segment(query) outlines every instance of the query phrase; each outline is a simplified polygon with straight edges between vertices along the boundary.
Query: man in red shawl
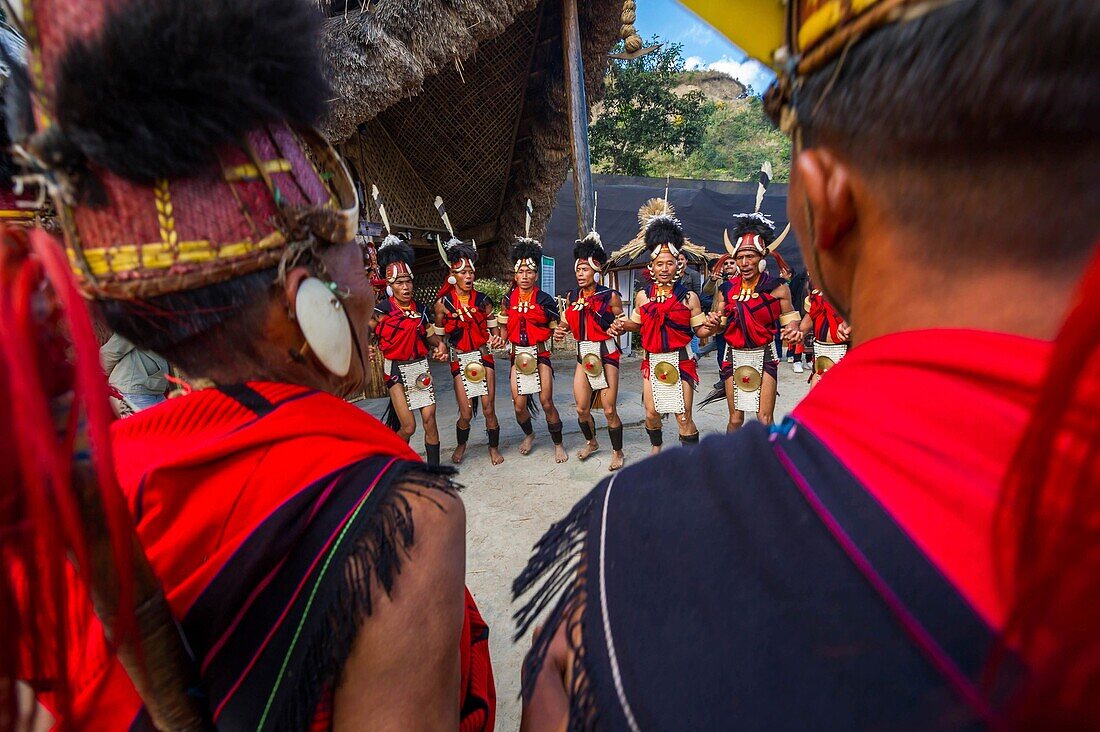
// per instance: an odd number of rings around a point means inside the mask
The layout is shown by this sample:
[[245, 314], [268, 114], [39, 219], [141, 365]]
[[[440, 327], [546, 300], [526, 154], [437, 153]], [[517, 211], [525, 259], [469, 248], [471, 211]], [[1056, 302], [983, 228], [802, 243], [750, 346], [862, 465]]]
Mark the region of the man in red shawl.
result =
[[805, 299], [805, 314], [800, 324], [800, 329], [804, 338], [812, 335], [814, 358], [810, 383], [813, 387], [820, 381], [822, 376], [846, 355], [851, 329], [840, 314], [827, 299], [821, 289], [815, 287], [809, 279], [810, 290]]
[[765, 215], [758, 213], [737, 215], [732, 244], [727, 244], [736, 267], [735, 276], [720, 284], [715, 294], [713, 309], [722, 313], [725, 322], [722, 336], [725, 355], [722, 360], [721, 371], [729, 413], [728, 433], [744, 425], [746, 410], [755, 411], [761, 423], [772, 425], [777, 392], [777, 373], [779, 358], [774, 345], [776, 333], [782, 328], [783, 339], [789, 342], [801, 341], [802, 335], [794, 325], [799, 319], [791, 301], [790, 287], [781, 279], [771, 276], [766, 270], [766, 259], [775, 238], [775, 226]]
[[512, 246], [510, 254], [514, 270], [514, 285], [505, 297], [498, 320], [504, 324], [511, 351], [510, 383], [516, 418], [525, 437], [520, 446], [520, 453], [525, 456], [531, 452], [534, 442], [532, 416], [537, 404], [541, 404], [555, 451], [555, 462], [564, 464], [569, 458], [563, 446], [563, 424], [553, 400], [553, 367], [551, 359], [552, 337], [560, 319], [557, 303], [553, 295], [537, 287], [542, 251], [541, 243], [529, 237], [520, 237]]
[[638, 237], [630, 244], [612, 255], [612, 259], [631, 259], [639, 253], [645, 253], [652, 284], [637, 292], [630, 317], [614, 320], [607, 333], [614, 338], [626, 332], [639, 332], [645, 354], [641, 365], [643, 400], [646, 411], [645, 426], [651, 445], [651, 455], [659, 453], [663, 444], [662, 418], [667, 413], [675, 414], [681, 444], [696, 444], [699, 440], [699, 432], [692, 417], [692, 402], [699, 379], [696, 360], [686, 350], [694, 336], [709, 337], [719, 329], [720, 313], [702, 313], [700, 297], [680, 282], [685, 264], [679, 257], [681, 251], [699, 250], [684, 237], [683, 228], [672, 206], [663, 199], [651, 199], [639, 210], [639, 220], [642, 226]]
[[[1095, 368], [1100, 293], [1100, 63], [1100, 7], [1092, 0], [905, 0], [748, 2], [717, 4], [685, 0], [756, 44], [781, 73], [765, 99], [772, 117], [793, 137], [788, 214], [815, 283], [851, 327], [849, 352], [779, 426], [756, 424], [629, 466], [596, 488], [540, 541], [516, 592], [543, 587], [519, 613], [522, 629], [541, 623], [526, 669], [524, 730], [791, 729], [1095, 729], [1100, 720], [1100, 422], [1100, 376]], [[1006, 354], [1003, 361], [966, 358], [973, 352]], [[537, 618], [564, 584], [550, 618]]]
[[621, 352], [616, 339], [610, 336], [609, 331], [616, 319], [623, 317], [622, 299], [619, 292], [599, 283], [608, 256], [598, 233], [593, 231], [574, 243], [574, 265], [577, 287], [566, 294], [564, 321], [558, 327], [554, 338], [562, 338], [570, 332], [577, 344], [577, 360], [573, 389], [579, 426], [587, 442], [578, 453], [578, 459], [584, 461], [599, 449], [592, 409], [598, 402], [603, 408], [612, 449], [609, 471], [619, 470], [626, 460], [623, 451], [623, 426], [617, 410], [617, 401]]
[[[111, 328], [139, 346], [160, 353], [184, 374], [183, 395], [113, 425], [110, 441], [92, 440], [94, 451], [112, 450], [117, 479], [139, 543], [182, 631], [195, 680], [186, 696], [203, 709], [208, 728], [236, 729], [458, 728], [492, 729], [494, 698], [486, 627], [464, 585], [464, 510], [448, 471], [426, 467], [402, 439], [343, 398], [360, 391], [368, 372], [368, 327], [375, 299], [355, 237], [359, 205], [347, 169], [311, 126], [323, 113], [328, 92], [317, 51], [322, 20], [315, 7], [297, 0], [224, 0], [220, 2], [34, 0], [19, 21], [30, 43], [25, 106], [34, 116], [9, 115], [20, 148], [50, 183], [63, 227], [68, 265]], [[66, 678], [72, 704], [58, 704], [51, 676], [31, 679], [40, 702], [62, 715], [61, 726], [89, 730], [165, 728], [165, 721], [149, 703], [147, 679], [128, 675], [86, 594], [73, 591], [64, 619], [69, 654], [51, 671]], [[162, 658], [146, 657], [156, 683]], [[139, 629], [147, 618], [143, 604], [132, 612]]]
[[449, 271], [448, 281], [441, 289], [434, 307], [434, 334], [443, 338], [449, 349], [449, 359], [459, 413], [456, 428], [457, 445], [452, 455], [452, 463], [459, 464], [464, 460], [472, 422], [479, 405], [484, 415], [490, 459], [493, 465], [500, 465], [504, 460], [499, 448], [500, 428], [495, 409], [495, 360], [491, 350], [502, 348], [505, 344], [501, 325], [495, 317], [493, 299], [475, 288], [477, 251], [476, 244], [452, 237], [442, 248]]
[[440, 440], [436, 417], [435, 393], [428, 362], [429, 350], [435, 359], [445, 361], [447, 357], [447, 348], [431, 326], [427, 309], [414, 299], [414, 278], [412, 267], [415, 257], [412, 247], [397, 235], [390, 234], [385, 237], [377, 250], [378, 267], [386, 285], [387, 297], [376, 304], [371, 322], [384, 362], [385, 383], [390, 395], [391, 404], [386, 413], [386, 421], [406, 442], [410, 440], [416, 429], [414, 410], [419, 412], [423, 423], [426, 459], [429, 465], [440, 465]]

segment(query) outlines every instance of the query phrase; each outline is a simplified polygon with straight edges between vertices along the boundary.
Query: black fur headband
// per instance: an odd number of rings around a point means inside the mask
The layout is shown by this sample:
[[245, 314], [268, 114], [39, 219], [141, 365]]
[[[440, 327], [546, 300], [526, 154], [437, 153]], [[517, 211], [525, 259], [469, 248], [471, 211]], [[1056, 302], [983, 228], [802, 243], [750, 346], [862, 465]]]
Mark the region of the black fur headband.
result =
[[411, 245], [399, 236], [393, 235], [388, 235], [376, 250], [376, 254], [379, 267], [384, 275], [389, 265], [399, 262], [403, 262], [411, 269], [415, 260], [415, 253]]
[[448, 263], [453, 266], [463, 259], [476, 263], [477, 259], [477, 252], [476, 247], [472, 243], [460, 240], [455, 237], [443, 244]]
[[682, 227], [677, 220], [669, 216], [657, 216], [649, 223], [645, 231], [645, 243], [648, 248], [653, 249], [662, 244], [671, 244], [678, 249], [682, 248], [684, 244], [684, 236]]
[[599, 234], [595, 232], [591, 232], [583, 239], [576, 241], [573, 253], [574, 259], [578, 261], [591, 259], [598, 263], [601, 267], [608, 261], [608, 254], [604, 248]]
[[303, 126], [314, 124], [324, 112], [329, 92], [317, 50], [322, 18], [314, 4], [303, 0], [204, 0], [198, 3], [175, 0], [132, 0], [113, 4], [97, 34], [71, 41], [60, 57], [52, 102], [57, 126], [41, 133], [31, 146], [41, 157], [60, 169], [82, 170], [89, 161], [138, 184], [150, 184], [157, 179], [194, 175], [215, 164], [217, 147], [238, 143], [247, 132], [261, 126], [282, 121]]
[[760, 236], [766, 247], [774, 241], [776, 234], [776, 228], [773, 222], [760, 212], [753, 214], [738, 214], [734, 216], [734, 225], [729, 232], [733, 242], [737, 242], [745, 234], [755, 234]]
[[542, 246], [540, 242], [532, 238], [519, 237], [512, 245], [510, 254], [513, 264], [526, 259], [532, 259], [539, 264], [542, 253]]

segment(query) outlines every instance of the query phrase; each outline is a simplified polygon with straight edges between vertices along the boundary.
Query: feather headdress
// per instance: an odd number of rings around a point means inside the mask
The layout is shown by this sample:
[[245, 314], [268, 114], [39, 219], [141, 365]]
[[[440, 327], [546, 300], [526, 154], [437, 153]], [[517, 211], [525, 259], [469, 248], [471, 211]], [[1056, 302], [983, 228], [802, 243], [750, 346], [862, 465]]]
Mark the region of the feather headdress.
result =
[[674, 207], [664, 198], [652, 198], [639, 209], [638, 217], [640, 226], [639, 232], [633, 240], [612, 254], [609, 259], [610, 263], [615, 264], [631, 261], [648, 248], [655, 253], [663, 245], [672, 245], [678, 253], [683, 253], [691, 260], [700, 261], [705, 260], [706, 249], [694, 244], [684, 236], [682, 224], [676, 216]]
[[608, 254], [603, 246], [601, 238], [598, 232], [592, 231], [586, 235], [583, 239], [576, 240], [573, 252], [573, 255], [576, 262], [588, 261], [590, 264], [594, 263], [593, 269], [601, 270], [608, 260]]
[[[399, 276], [413, 276], [412, 268], [415, 260], [415, 252], [405, 238], [399, 235], [390, 234], [386, 236], [376, 250], [376, 255], [379, 268], [384, 278], [391, 284]], [[391, 265], [398, 265], [392, 277], [390, 275], [389, 269]]]
[[439, 248], [444, 261], [451, 266], [458, 264], [461, 260], [465, 259], [472, 263], [476, 262], [478, 256], [476, 242], [463, 240], [453, 236], [452, 238], [445, 242], [440, 241]]
[[541, 259], [543, 249], [542, 245], [538, 240], [527, 237], [517, 237], [515, 242], [511, 245], [510, 256], [514, 266], [518, 269], [521, 264], [528, 263], [533, 267], [537, 269]]
[[[735, 214], [732, 241], [729, 230], [724, 231], [723, 237], [726, 250], [732, 256], [742, 249], [748, 248], [765, 257], [776, 249], [786, 236], [790, 227], [789, 222], [777, 240], [775, 233], [776, 229], [774, 222], [760, 210], [764, 196], [770, 184], [772, 169], [770, 162], [765, 161], [760, 170], [754, 213]], [[777, 259], [781, 261], [780, 257], [776, 254]]]

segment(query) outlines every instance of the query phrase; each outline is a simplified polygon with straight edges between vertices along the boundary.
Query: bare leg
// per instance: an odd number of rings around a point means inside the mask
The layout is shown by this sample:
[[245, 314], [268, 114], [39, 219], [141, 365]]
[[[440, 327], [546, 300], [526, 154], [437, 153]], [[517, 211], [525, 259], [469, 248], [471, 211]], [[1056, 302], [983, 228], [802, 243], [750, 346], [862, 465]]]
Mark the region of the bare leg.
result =
[[584, 461], [599, 449], [598, 441], [595, 436], [595, 426], [590, 406], [592, 401], [592, 389], [588, 379], [584, 372], [582, 367], [578, 364], [575, 370], [573, 388], [577, 417], [586, 441], [577, 455], [579, 460]]
[[430, 444], [439, 444], [440, 438], [436, 417], [437, 406], [433, 404], [426, 407], [421, 408], [420, 412], [425, 434], [425, 443]]
[[[496, 430], [499, 435], [499, 423], [495, 409], [495, 369], [487, 369], [487, 381], [488, 395], [482, 397], [482, 410], [484, 414], [487, 431]], [[498, 447], [491, 444], [488, 449], [492, 464], [497, 465], [503, 463], [504, 459]]]
[[539, 364], [541, 387], [539, 397], [545, 415], [548, 428], [550, 432], [555, 451], [555, 462], [559, 464], [567, 462], [568, 455], [563, 446], [562, 439], [562, 424], [560, 415], [553, 400], [553, 370], [549, 365]]
[[440, 440], [438, 428], [436, 420], [436, 405], [433, 404], [420, 409], [421, 418], [424, 428], [425, 435], [424, 440], [426, 455], [426, 461], [430, 464], [438, 464], [439, 460]]
[[510, 371], [510, 386], [517, 423], [524, 429], [525, 436], [521, 443], [519, 450], [521, 455], [528, 455], [532, 451], [535, 439], [534, 431], [527, 432], [531, 427], [532, 416], [528, 407], [528, 396], [519, 394], [515, 368], [513, 364]]
[[743, 426], [745, 419], [744, 412], [735, 408], [735, 394], [737, 388], [732, 377], [724, 380], [725, 393], [729, 411], [729, 419], [727, 427], [727, 434], [731, 433]]
[[[467, 437], [473, 417], [473, 409], [472, 404], [465, 392], [460, 375], [455, 375], [454, 382], [456, 399], [459, 410], [459, 418], [455, 426], [459, 432], [466, 431]], [[467, 442], [460, 441], [452, 455], [452, 462], [457, 465], [462, 463], [467, 449]]]
[[681, 415], [677, 415], [677, 418], [680, 436], [697, 436], [699, 431], [693, 420], [693, 409], [694, 386], [687, 380], [681, 378], [681, 386], [684, 396], [685, 413]]
[[416, 424], [415, 419], [412, 413], [409, 409], [406, 401], [404, 387], [400, 381], [391, 387], [389, 391], [391, 402], [400, 424], [398, 434], [404, 441], [409, 442], [416, 429]]
[[[619, 368], [614, 366], [605, 366], [604, 371], [605, 377], [609, 386], [601, 391], [600, 397], [608, 428], [613, 440], [612, 445], [613, 449], [612, 458], [608, 469], [614, 471], [620, 469], [625, 464], [625, 455], [621, 448], [622, 422], [617, 412], [617, 395], [619, 384]], [[616, 433], [619, 444], [616, 449]]]
[[656, 412], [651, 384], [648, 379], [642, 379], [643, 401], [646, 412], [646, 416], [644, 422], [646, 429], [650, 436], [651, 446], [651, 455], [657, 455], [661, 450], [662, 445], [659, 439], [658, 434], [662, 428], [662, 421], [660, 413]]
[[766, 372], [763, 376], [761, 393], [760, 406], [758, 413], [758, 418], [763, 425], [768, 426], [774, 424], [774, 411], [777, 395], [777, 382], [776, 378]]

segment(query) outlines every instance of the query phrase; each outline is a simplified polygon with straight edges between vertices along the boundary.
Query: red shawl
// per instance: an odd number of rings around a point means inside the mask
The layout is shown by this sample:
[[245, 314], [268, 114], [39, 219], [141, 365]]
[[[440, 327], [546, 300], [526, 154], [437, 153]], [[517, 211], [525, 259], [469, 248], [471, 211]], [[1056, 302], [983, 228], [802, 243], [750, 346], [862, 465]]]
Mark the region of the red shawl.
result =
[[770, 293], [783, 282], [770, 278], [767, 273], [762, 273], [750, 298], [742, 300], [737, 299], [742, 286], [742, 278], [737, 276], [719, 285], [725, 301], [725, 314], [728, 319], [727, 329], [723, 335], [725, 340], [734, 348], [758, 348], [767, 344], [773, 340], [778, 329], [777, 320], [780, 314], [781, 301]]
[[[344, 585], [342, 571], [328, 572], [361, 552], [355, 545], [364, 540], [382, 548], [369, 558], [378, 577], [395, 577], [402, 551], [392, 525], [400, 510], [391, 487], [425, 469], [409, 446], [367, 413], [335, 397], [296, 386], [259, 382], [200, 391], [142, 412], [115, 425], [113, 445], [119, 477], [137, 525], [137, 532], [201, 666], [202, 688], [219, 728], [257, 728], [262, 718], [290, 728], [305, 729], [342, 664], [361, 617], [369, 613], [370, 595]], [[73, 610], [72, 624], [80, 639], [72, 660], [76, 713], [83, 714], [82, 729], [144, 728], [140, 700], [118, 662], [110, 655], [99, 625], [85, 601]], [[485, 628], [469, 596], [463, 655], [463, 710], [477, 715], [469, 729], [492, 729], [494, 704]]]
[[378, 339], [378, 345], [384, 357], [392, 361], [409, 361], [422, 358], [428, 354], [427, 330], [428, 320], [424, 310], [415, 300], [411, 304], [411, 309], [407, 312], [391, 297], [378, 303], [375, 309], [375, 315], [377, 322], [375, 333]]
[[506, 325], [508, 340], [512, 344], [524, 346], [534, 346], [549, 340], [553, 334], [550, 324], [560, 318], [556, 302], [552, 296], [538, 288], [534, 288], [528, 301], [523, 302], [521, 290], [517, 286], [509, 292], [507, 298]]
[[673, 288], [673, 292], [659, 303], [656, 298], [657, 285], [650, 285], [647, 294], [650, 299], [638, 309], [641, 317], [641, 340], [643, 348], [650, 353], [670, 352], [686, 347], [692, 340], [694, 329], [690, 326], [691, 310], [682, 302], [690, 292], [686, 287], [677, 283]]
[[839, 325], [845, 321], [819, 290], [813, 290], [808, 297], [809, 303], [808, 315], [811, 319], [814, 338], [819, 342], [830, 343], [840, 343], [838, 332]]

